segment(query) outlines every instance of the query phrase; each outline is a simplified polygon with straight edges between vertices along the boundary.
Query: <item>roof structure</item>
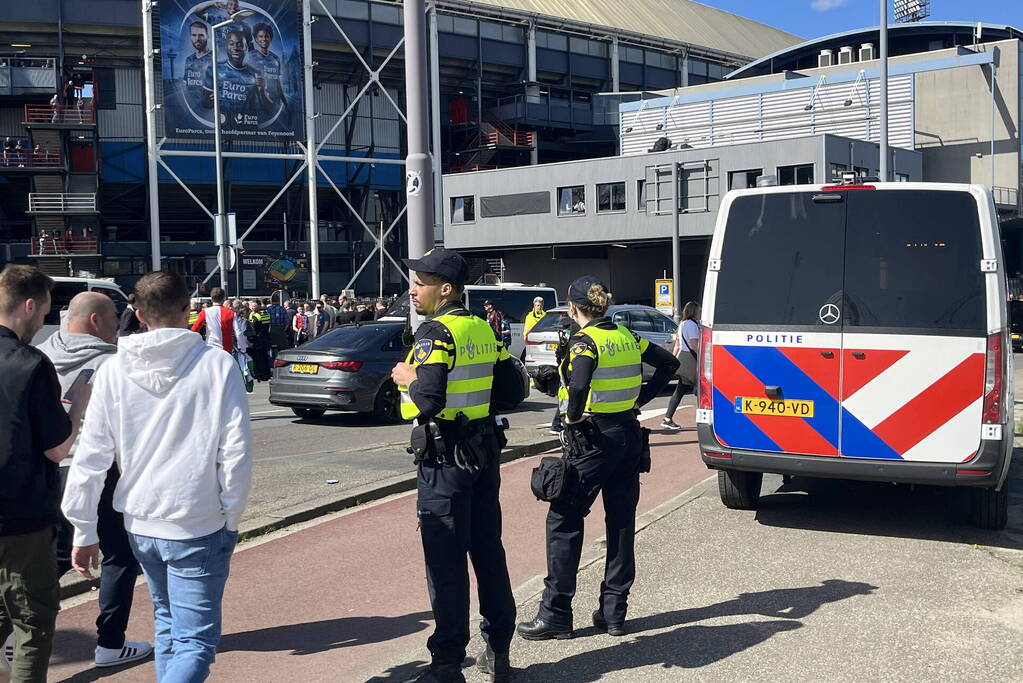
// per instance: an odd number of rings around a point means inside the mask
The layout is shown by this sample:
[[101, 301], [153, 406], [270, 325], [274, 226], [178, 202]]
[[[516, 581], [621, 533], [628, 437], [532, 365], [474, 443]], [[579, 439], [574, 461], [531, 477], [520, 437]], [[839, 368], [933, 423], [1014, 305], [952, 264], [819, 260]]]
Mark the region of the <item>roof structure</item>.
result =
[[488, 5], [609, 28], [713, 49], [749, 58], [758, 58], [803, 42], [800, 37], [743, 17], [688, 0], [476, 0], [473, 4]]
[[[980, 42], [1013, 38], [1023, 39], [1023, 32], [1008, 25], [971, 22], [932, 21], [888, 25], [889, 49], [891, 56], [971, 44], [976, 41], [976, 30], [980, 30]], [[726, 79], [736, 79], [814, 66], [817, 55], [821, 49], [834, 49], [846, 45], [857, 45], [867, 42], [877, 43], [879, 39], [879, 27], [875, 25], [814, 38], [770, 53], [730, 73]], [[932, 41], [937, 41], [938, 45], [931, 45]]]

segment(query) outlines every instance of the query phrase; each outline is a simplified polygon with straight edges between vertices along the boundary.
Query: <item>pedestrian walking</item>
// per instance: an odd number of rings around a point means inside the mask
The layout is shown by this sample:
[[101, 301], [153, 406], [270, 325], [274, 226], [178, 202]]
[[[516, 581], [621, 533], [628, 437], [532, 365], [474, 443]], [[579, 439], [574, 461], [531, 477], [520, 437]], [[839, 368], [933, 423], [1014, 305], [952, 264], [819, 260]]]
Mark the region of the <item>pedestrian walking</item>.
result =
[[321, 294], [320, 299], [319, 299], [325, 313], [329, 316], [329, 320], [327, 328], [323, 330], [319, 333], [325, 332], [334, 327], [338, 312], [336, 307], [331, 304], [329, 297], [325, 294]]
[[[5, 656], [0, 656], [0, 677], [19, 682], [41, 683], [46, 681], [59, 603], [59, 589], [54, 531], [58, 522], [60, 487], [58, 465], [67, 455], [78, 434], [78, 429], [89, 394], [89, 386], [82, 382], [73, 395], [63, 394], [54, 367], [42, 352], [29, 345], [49, 312], [54, 281], [35, 268], [23, 265], [7, 265], [0, 274], [0, 393], [4, 398], [0, 403], [0, 457], [0, 643], [7, 643], [13, 632], [13, 660], [9, 666]], [[62, 404], [62, 399], [71, 403], [67, 412]]]
[[250, 302], [249, 326], [252, 333], [252, 340], [249, 346], [248, 352], [253, 362], [253, 377], [258, 381], [268, 381], [272, 375], [271, 340], [270, 334], [271, 322], [270, 315], [263, 307], [262, 301], [254, 300]]
[[683, 321], [679, 326], [674, 344], [673, 353], [680, 362], [677, 384], [668, 405], [661, 427], [673, 431], [678, 431], [683, 428], [673, 421], [673, 417], [683, 397], [692, 391], [696, 381], [696, 370], [699, 357], [699, 347], [701, 335], [701, 327], [699, 321], [702, 309], [698, 303], [690, 301], [683, 307], [682, 314]]
[[318, 337], [328, 332], [331, 327], [332, 316], [326, 310], [326, 305], [322, 302], [318, 302], [311, 318], [313, 332], [312, 337]]
[[221, 349], [231, 353], [237, 350], [244, 353], [247, 348], [244, 320], [225, 304], [225, 291], [219, 287], [213, 287], [210, 292], [211, 304], [200, 312], [198, 317], [191, 327], [192, 332], [204, 331], [206, 343], [211, 347]]
[[121, 475], [113, 496], [113, 507], [122, 511], [133, 552], [142, 566], [154, 603], [156, 680], [198, 682], [207, 678], [221, 635], [221, 601], [251, 481], [251, 447], [250, 418], [245, 390], [234, 360], [185, 328], [190, 294], [181, 277], [163, 270], [143, 276], [135, 286], [139, 316], [151, 331], [121, 339], [116, 356], [101, 365], [94, 378], [93, 399], [71, 467], [61, 509], [75, 528], [72, 560], [75, 570], [90, 578], [99, 558], [97, 515], [107, 470], [116, 462]]
[[503, 316], [501, 312], [495, 308], [491, 300], [485, 300], [483, 305], [487, 323], [491, 326], [495, 339], [500, 340], [501, 338], [501, 325], [503, 318]]
[[[606, 317], [613, 296], [596, 276], [583, 276], [572, 283], [567, 292], [568, 313], [581, 327], [569, 340], [569, 351], [559, 370], [562, 381], [557, 391], [564, 416], [565, 430], [564, 467], [571, 470], [566, 490], [551, 496], [546, 526], [548, 570], [539, 611], [533, 620], [518, 624], [517, 632], [531, 641], [573, 636], [573, 601], [583, 541], [584, 519], [599, 492], [603, 493], [607, 547], [605, 570], [597, 607], [592, 616], [595, 629], [617, 636], [624, 635], [628, 596], [635, 577], [634, 539], [636, 509], [639, 497], [639, 475], [649, 457], [647, 437], [636, 417], [636, 410], [658, 394], [678, 367], [678, 361], [666, 351]], [[656, 372], [646, 385], [642, 385], [642, 364], [654, 366]], [[548, 393], [558, 384], [542, 387]]]
[[[123, 516], [112, 507], [112, 500], [119, 478], [119, 471], [115, 463], [106, 474], [98, 508], [97, 531], [102, 557], [99, 596], [99, 615], [96, 621], [97, 643], [94, 653], [95, 667], [110, 667], [145, 659], [153, 652], [152, 644], [142, 641], [127, 641], [125, 634], [132, 606], [134, 590], [140, 567], [132, 551], [124, 525]], [[62, 395], [77, 391], [76, 382], [88, 382], [100, 366], [115, 354], [119, 321], [113, 301], [100, 292], [81, 292], [71, 299], [68, 306], [66, 330], [57, 330], [38, 348], [49, 358], [56, 370]], [[62, 516], [57, 526], [57, 551], [58, 571], [61, 576], [71, 569], [72, 527]], [[68, 472], [77, 447], [75, 442], [59, 467], [61, 494], [65, 490]]]
[[471, 556], [477, 583], [485, 649], [476, 660], [480, 669], [501, 683], [511, 680], [509, 652], [514, 626], [515, 609], [501, 536], [500, 478], [499, 459], [504, 430], [495, 426], [494, 412], [512, 408], [523, 400], [527, 389], [519, 379], [516, 365], [484, 321], [468, 312], [460, 303], [469, 265], [454, 251], [436, 247], [418, 260], [406, 259], [403, 263], [416, 274], [409, 294], [418, 314], [431, 317], [419, 327], [407, 361], [394, 366], [391, 377], [400, 390], [402, 418], [416, 420], [411, 439], [417, 467], [417, 509], [426, 564], [428, 589], [436, 625], [427, 642], [432, 664], [415, 679], [421, 683], [464, 683], [461, 665], [469, 639], [469, 583], [467, 555]]

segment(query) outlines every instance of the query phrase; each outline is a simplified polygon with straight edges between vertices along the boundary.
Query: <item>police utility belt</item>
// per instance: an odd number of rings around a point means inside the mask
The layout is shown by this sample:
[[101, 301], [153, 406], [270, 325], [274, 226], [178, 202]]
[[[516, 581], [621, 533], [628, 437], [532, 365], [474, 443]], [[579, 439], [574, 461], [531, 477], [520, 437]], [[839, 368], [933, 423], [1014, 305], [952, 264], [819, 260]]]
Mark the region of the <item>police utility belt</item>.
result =
[[470, 420], [461, 414], [454, 420], [429, 420], [420, 422], [412, 429], [410, 443], [407, 452], [413, 456], [415, 466], [424, 463], [451, 464], [474, 473], [487, 465], [486, 456], [488, 452], [484, 438], [490, 435], [496, 436], [499, 448], [503, 449], [508, 443], [505, 433], [509, 426], [508, 420], [501, 416]]

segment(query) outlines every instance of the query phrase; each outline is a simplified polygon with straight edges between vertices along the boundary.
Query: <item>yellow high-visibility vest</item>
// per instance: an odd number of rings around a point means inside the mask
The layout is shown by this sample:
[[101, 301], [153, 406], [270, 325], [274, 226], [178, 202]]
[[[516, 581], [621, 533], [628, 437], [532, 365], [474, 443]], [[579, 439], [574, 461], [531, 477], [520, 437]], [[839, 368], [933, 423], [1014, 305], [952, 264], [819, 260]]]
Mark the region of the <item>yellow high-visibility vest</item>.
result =
[[[472, 315], [457, 315], [445, 314], [433, 319], [448, 329], [454, 341], [453, 347], [447, 348], [446, 344], [433, 340], [421, 340], [415, 344], [405, 361], [415, 366], [431, 363], [445, 363], [448, 367], [445, 408], [436, 417], [442, 420], [455, 420], [461, 413], [471, 420], [482, 419], [489, 416], [494, 374], [494, 363], [509, 356], [502, 344], [494, 338], [493, 330], [484, 320]], [[412, 419], [421, 414], [405, 386], [398, 386], [401, 400], [400, 409], [402, 419]]]
[[[629, 411], [635, 407], [642, 385], [642, 355], [650, 342], [641, 338], [637, 341], [633, 333], [623, 326], [617, 324], [616, 329], [609, 330], [594, 326], [583, 328], [578, 332], [592, 339], [597, 348], [596, 365], [592, 377], [584, 411], [595, 414], [608, 414]], [[568, 388], [563, 385], [558, 392], [562, 412], [568, 411]], [[573, 354], [571, 348], [563, 363], [567, 363], [569, 369]], [[584, 354], [593, 357], [588, 349]]]
[[546, 311], [542, 311], [537, 315], [534, 310], [530, 310], [524, 317], [524, 334], [528, 333], [537, 323], [541, 319], [547, 315]]

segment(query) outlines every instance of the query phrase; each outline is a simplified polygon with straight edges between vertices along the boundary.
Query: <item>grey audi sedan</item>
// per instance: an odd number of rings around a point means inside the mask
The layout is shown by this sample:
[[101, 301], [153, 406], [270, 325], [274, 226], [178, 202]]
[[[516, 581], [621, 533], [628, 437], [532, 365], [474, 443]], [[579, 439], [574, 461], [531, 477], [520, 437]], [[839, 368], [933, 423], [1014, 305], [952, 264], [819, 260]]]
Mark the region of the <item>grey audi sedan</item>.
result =
[[290, 408], [299, 418], [318, 418], [328, 410], [355, 411], [370, 414], [380, 421], [399, 421], [399, 402], [396, 388], [390, 378], [392, 367], [403, 359], [405, 348], [403, 340], [404, 322], [374, 322], [337, 328], [297, 348], [281, 351], [275, 361], [270, 386], [269, 403]]

